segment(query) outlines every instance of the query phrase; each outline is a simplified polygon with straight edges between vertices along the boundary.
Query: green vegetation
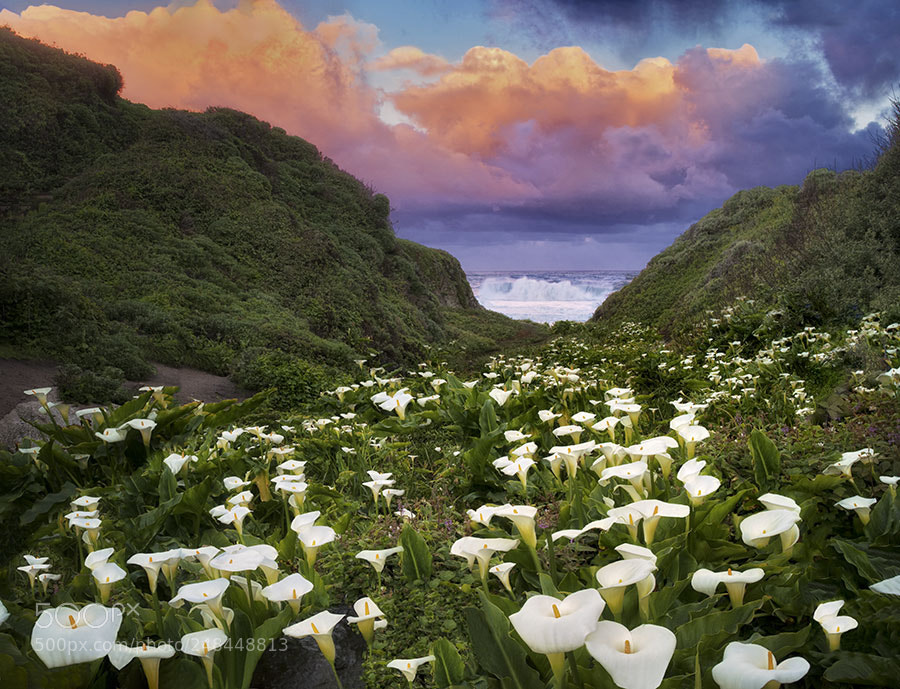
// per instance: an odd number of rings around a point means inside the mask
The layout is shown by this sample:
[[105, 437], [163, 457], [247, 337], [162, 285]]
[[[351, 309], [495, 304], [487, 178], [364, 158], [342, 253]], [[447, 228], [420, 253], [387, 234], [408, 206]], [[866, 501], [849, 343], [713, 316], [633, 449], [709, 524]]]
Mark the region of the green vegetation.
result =
[[[241, 403], [175, 405], [172, 388], [148, 391], [132, 401], [78, 418], [50, 407], [33, 446], [0, 453], [0, 519], [11, 524], [0, 547], [0, 600], [11, 615], [0, 629], [0, 663], [6, 689], [146, 685], [137, 662], [118, 670], [105, 657], [49, 669], [37, 616], [45, 606], [79, 608], [99, 600], [127, 611], [115, 637], [125, 645], [177, 643], [184, 634], [221, 626], [229, 641], [213, 658], [213, 689], [261, 686], [252, 677], [261, 646], [282, 649], [281, 630], [330, 608], [369, 599], [389, 623], [375, 632], [362, 666], [366, 687], [391, 687], [403, 680], [387, 664], [393, 659], [435, 655], [415, 680], [426, 687], [547, 686], [555, 677], [539, 639], [516, 616], [539, 593], [558, 601], [572, 594], [592, 597], [602, 623], [649, 624], [669, 630], [673, 651], [658, 668], [662, 688], [736, 686], [712, 680], [731, 642], [753, 643], [773, 652], [773, 663], [800, 656], [811, 666], [790, 685], [802, 688], [894, 687], [900, 666], [895, 642], [900, 600], [871, 587], [900, 573], [900, 507], [893, 482], [900, 471], [900, 327], [869, 316], [850, 332], [812, 329], [770, 337], [763, 312], [745, 299], [708, 322], [689, 346], [667, 347], [651, 328], [629, 324], [601, 342], [569, 333], [529, 357], [497, 357], [467, 382], [433, 359], [406, 374], [360, 369], [354, 383], [333, 389], [265, 428], [252, 424], [268, 393]], [[193, 547], [260, 547], [274, 562], [233, 575], [223, 598], [229, 625], [200, 606], [169, 606], [182, 587], [220, 577], [191, 556]], [[611, 668], [582, 638], [572, 642], [570, 658], [556, 685], [568, 689], [612, 689]], [[295, 610], [260, 593], [249, 600], [236, 576], [249, 576], [256, 590], [298, 573], [310, 584]], [[198, 660], [180, 652], [161, 662], [162, 687], [176, 676], [183, 689], [205, 689], [207, 682]], [[737, 599], [694, 578], [701, 572], [758, 572]], [[843, 599], [843, 633], [837, 649], [813, 615], [821, 603]], [[598, 572], [622, 566], [625, 551], [654, 558], [615, 576], [631, 581], [619, 603]], [[127, 560], [140, 553], [179, 560], [174, 573], [159, 576], [155, 595], [142, 566]], [[103, 600], [102, 576], [83, 563], [91, 548], [126, 573]], [[315, 372], [270, 362], [290, 396]], [[49, 558], [46, 570], [60, 579], [30, 587], [24, 555]], [[75, 499], [99, 497], [96, 530], [78, 526]], [[466, 554], [499, 547], [484, 563], [510, 566], [508, 586]], [[307, 529], [292, 518], [312, 513], [322, 540], [313, 559]], [[356, 554], [399, 546], [405, 551], [386, 555], [380, 572]], [[865, 514], [835, 503], [872, 498]], [[749, 524], [772, 519], [771, 534], [753, 532]], [[644, 475], [634, 482], [620, 473], [635, 467]], [[525, 470], [504, 470], [518, 456]], [[739, 343], [752, 322], [757, 336]]]
[[900, 319], [900, 103], [894, 103], [894, 114], [883, 149], [871, 170], [837, 173], [827, 170], [814, 170], [800, 187], [756, 188], [740, 192], [689, 228], [672, 245], [652, 259], [645, 270], [621, 290], [611, 295], [599, 308], [592, 321], [612, 326], [630, 319], [657, 327], [670, 336], [689, 330], [712, 310], [718, 310], [732, 303], [737, 296], [748, 295], [772, 309], [779, 309], [787, 329], [811, 325], [856, 323], [863, 314], [876, 309], [892, 320]]
[[[81, 399], [108, 392], [110, 378], [140, 380], [151, 371], [149, 362], [195, 367], [218, 374], [235, 372], [244, 384], [259, 388], [279, 378], [262, 372], [285, 357], [303, 359], [307, 368], [334, 374], [373, 352], [387, 365], [416, 360], [427, 345], [457, 340], [483, 352], [497, 347], [485, 339], [485, 324], [501, 339], [539, 337], [543, 331], [479, 309], [457, 261], [449, 254], [395, 238], [389, 222], [390, 202], [338, 168], [309, 143], [243, 113], [216, 107], [204, 113], [149, 109], [117, 97], [122, 80], [114, 67], [98, 65], [0, 29], [0, 345], [6, 351], [53, 357], [81, 368], [84, 381], [69, 373], [63, 377], [64, 391]], [[295, 394], [284, 391], [281, 402], [297, 401]]]

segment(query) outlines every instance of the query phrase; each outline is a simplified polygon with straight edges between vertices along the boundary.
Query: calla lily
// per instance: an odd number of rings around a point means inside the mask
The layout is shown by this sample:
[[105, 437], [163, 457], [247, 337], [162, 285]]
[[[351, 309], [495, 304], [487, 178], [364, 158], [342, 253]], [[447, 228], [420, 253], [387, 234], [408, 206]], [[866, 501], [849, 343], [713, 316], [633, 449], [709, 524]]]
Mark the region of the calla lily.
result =
[[518, 430], [508, 430], [504, 432], [504, 436], [505, 440], [509, 443], [518, 442], [522, 440], [525, 440], [528, 436]]
[[9, 618], [10, 614], [1, 600], [0, 603], [0, 626]]
[[172, 453], [163, 460], [165, 465], [169, 468], [172, 474], [176, 475], [190, 462], [196, 462], [200, 459], [195, 455], [186, 455], [182, 453]]
[[42, 406], [47, 404], [47, 395], [52, 391], [53, 387], [45, 387], [43, 388], [39, 388], [31, 389], [23, 391], [25, 395], [34, 396]]
[[619, 422], [619, 418], [614, 416], [608, 416], [595, 423], [591, 426], [592, 430], [599, 432], [608, 432], [611, 441], [615, 442], [615, 427]]
[[216, 518], [222, 523], [228, 525], [233, 525], [237, 531], [239, 536], [242, 536], [242, 527], [244, 519], [251, 513], [250, 509], [243, 505], [238, 505], [227, 510]]
[[86, 556], [84, 564], [88, 569], [93, 570], [107, 563], [108, 559], [113, 555], [114, 549], [110, 547], [92, 552]]
[[250, 502], [252, 502], [254, 496], [251, 490], [245, 490], [227, 499], [226, 504], [229, 508], [233, 508], [237, 506], [248, 506]]
[[403, 546], [379, 550], [366, 550], [358, 552], [355, 558], [365, 560], [370, 563], [377, 573], [381, 573], [385, 566], [387, 557], [403, 551]]
[[252, 571], [256, 570], [267, 559], [267, 555], [255, 549], [249, 548], [241, 548], [239, 549], [231, 548], [225, 550], [220, 554], [210, 560], [210, 567], [220, 571], [226, 579], [231, 573]]
[[724, 583], [728, 592], [732, 606], [736, 608], [743, 604], [745, 590], [747, 583], [754, 583], [762, 579], [764, 575], [764, 570], [760, 568], [753, 568], [740, 572], [730, 568], [723, 572], [713, 572], [702, 567], [692, 575], [691, 583], [692, 589], [710, 596], [714, 595], [719, 584]]
[[632, 509], [637, 510], [643, 515], [643, 527], [645, 542], [648, 545], [652, 543], [659, 520], [664, 517], [673, 518], [685, 518], [691, 513], [688, 506], [656, 500], [642, 500], [628, 505]]
[[747, 643], [731, 642], [726, 648], [721, 662], [712, 668], [713, 679], [721, 689], [761, 689], [768, 686], [770, 682], [774, 682], [773, 687], [798, 681], [809, 671], [809, 664], [805, 659], [797, 657], [786, 659], [779, 664], [772, 653], [762, 646]]
[[558, 685], [561, 686], [564, 673], [564, 653], [578, 649], [584, 644], [586, 637], [595, 630], [605, 605], [596, 589], [586, 589], [571, 594], [562, 600], [547, 595], [536, 595], [529, 598], [518, 612], [510, 615], [509, 620], [526, 645], [534, 652], [548, 655]]
[[509, 579], [511, 571], [515, 566], [515, 563], [505, 562], [488, 568], [489, 573], [493, 574], [499, 579], [506, 590], [512, 593], [512, 588]]
[[559, 540], [561, 538], [566, 538], [571, 541], [593, 530], [599, 530], [608, 531], [617, 521], [612, 517], [608, 517], [603, 519], [590, 522], [586, 526], [581, 529], [566, 529], [557, 531], [552, 533], [551, 537], [553, 541]]
[[100, 519], [94, 518], [77, 518], [70, 520], [69, 526], [76, 528], [76, 533], [83, 529], [91, 547], [96, 547], [99, 537], [99, 531], [102, 524]]
[[675, 430], [685, 443], [685, 452], [688, 459], [693, 458], [696, 444], [697, 443], [710, 437], [709, 431], [705, 427], [697, 425], [680, 426]]
[[694, 458], [683, 463], [676, 474], [676, 478], [684, 484], [690, 478], [700, 475], [700, 473], [706, 465], [705, 461]]
[[541, 421], [545, 423], [552, 422], [553, 420], [562, 416], [561, 414], [552, 412], [551, 410], [546, 409], [538, 411], [538, 416]]
[[408, 392], [408, 388], [403, 388], [380, 402], [379, 406], [386, 411], [391, 411], [395, 412], [401, 420], [405, 419], [406, 410], [409, 404], [414, 398]]
[[472, 521], [485, 526], [489, 526], [492, 518], [494, 516], [496, 507], [485, 505], [483, 505], [476, 510], [468, 509], [467, 514]]
[[105, 443], [115, 443], [124, 441], [127, 436], [127, 432], [117, 428], [108, 428], [100, 432], [95, 432], [94, 435], [99, 438]]
[[[156, 593], [158, 575], [161, 568], [172, 563], [173, 559], [176, 564], [181, 558], [182, 554], [180, 549], [174, 549], [172, 550], [155, 553], [139, 553], [131, 556], [126, 562], [128, 564], [137, 565], [143, 568], [147, 575], [151, 593]], [[169, 583], [174, 585], [174, 577], [169, 577]]]
[[569, 436], [573, 438], [574, 443], [579, 443], [581, 434], [585, 429], [581, 426], [573, 424], [571, 425], [560, 426], [552, 430], [553, 435], [559, 438]]
[[431, 655], [413, 659], [396, 659], [387, 663], [387, 667], [400, 671], [410, 684], [414, 681], [418, 668], [423, 664], [435, 661], [435, 656]]
[[515, 548], [520, 542], [516, 539], [491, 538], [463, 537], [455, 542], [451, 548], [451, 554], [467, 558], [470, 568], [477, 559], [482, 581], [486, 581], [490, 560], [496, 552], [507, 552]]
[[101, 598], [101, 603], [105, 605], [109, 598], [113, 583], [120, 581], [127, 576], [127, 572], [118, 565], [114, 563], [108, 562], [98, 567], [92, 569], [92, 575], [99, 589]]
[[854, 496], [837, 502], [835, 505], [844, 509], [856, 512], [863, 525], [869, 524], [871, 507], [878, 501], [873, 498], [865, 498], [858, 496]]
[[840, 638], [842, 634], [859, 626], [856, 620], [849, 616], [837, 616], [844, 603], [843, 599], [836, 601], [819, 604], [813, 615], [813, 619], [821, 624], [829, 644], [829, 650], [834, 651], [838, 650], [840, 646]]
[[528, 457], [522, 457], [512, 461], [502, 456], [493, 462], [493, 466], [498, 469], [504, 474], [508, 476], [517, 476], [523, 487], [523, 491], [527, 492], [527, 473], [536, 463]]
[[626, 479], [630, 482], [630, 486], [625, 486], [629, 493], [635, 500], [639, 500], [643, 493], [643, 478], [649, 469], [645, 462], [631, 462], [631, 463], [608, 467], [601, 472], [600, 479], [602, 483], [614, 478]]
[[800, 520], [800, 515], [791, 510], [781, 509], [773, 509], [751, 515], [740, 521], [740, 528], [743, 542], [748, 545], [757, 548], [765, 547], [772, 536], [780, 535], [782, 539], [782, 547], [785, 552], [789, 552], [799, 534], [795, 524]]
[[378, 618], [383, 618], [384, 614], [371, 598], [367, 597], [363, 597], [354, 603], [354, 610], [357, 615], [347, 618], [348, 623], [356, 624], [361, 634], [364, 638], [369, 646], [374, 639], [375, 623]]
[[306, 462], [293, 459], [290, 459], [283, 462], [277, 466], [278, 471], [282, 473], [289, 473], [297, 475], [302, 475], [305, 469]]
[[195, 604], [206, 604], [218, 618], [224, 619], [224, 611], [222, 605], [222, 598], [229, 585], [229, 580], [225, 578], [219, 578], [209, 581], [187, 584], [180, 587], [176, 596], [168, 603], [173, 607], [180, 607], [186, 601]]
[[213, 658], [215, 651], [223, 646], [229, 637], [219, 628], [202, 630], [184, 635], [181, 639], [181, 649], [183, 653], [195, 656], [200, 658], [206, 672], [210, 689], [213, 687], [213, 671], [214, 663]]
[[656, 569], [655, 563], [648, 560], [635, 558], [613, 562], [597, 570], [596, 577], [599, 584], [599, 592], [609, 607], [611, 612], [618, 618], [621, 614], [623, 606], [626, 586], [635, 585], [648, 579]]
[[243, 480], [239, 477], [234, 476], [230, 476], [223, 479], [223, 483], [227, 491], [232, 491], [241, 488], [250, 484], [250, 481]]
[[660, 685], [676, 648], [676, 636], [665, 627], [649, 624], [644, 624], [630, 631], [623, 625], [610, 621], [600, 621], [595, 630], [585, 639], [585, 646], [592, 657], [599, 662], [609, 674], [615, 684], [623, 689], [656, 689]]
[[73, 510], [79, 510], [90, 511], [95, 510], [101, 498], [92, 496], [82, 496], [71, 502], [70, 505]]
[[61, 579], [61, 575], [47, 572], [38, 575], [38, 580], [41, 584], [44, 595], [46, 595], [49, 584], [53, 581], [57, 581]]
[[801, 511], [800, 506], [792, 498], [778, 494], [768, 493], [756, 499], [768, 510], [785, 509], [795, 512], [799, 515]]
[[262, 589], [261, 593], [263, 597], [270, 601], [277, 602], [287, 602], [291, 607], [295, 614], [299, 614], [302, 596], [314, 589], [313, 584], [299, 573], [293, 573], [277, 582]]
[[110, 662], [119, 671], [136, 658], [140, 660], [147, 682], [149, 689], [158, 689], [159, 683], [159, 665], [161, 660], [173, 657], [175, 653], [174, 647], [168, 644], [155, 645], [145, 644], [135, 647], [130, 647], [116, 643], [109, 653]]
[[524, 543], [533, 549], [536, 548], [535, 517], [537, 512], [537, 508], [524, 505], [511, 505], [507, 504], [495, 508], [494, 515], [496, 516], [510, 519], [516, 527]]
[[302, 638], [308, 636], [313, 636], [326, 660], [334, 667], [335, 655], [335, 649], [332, 634], [334, 628], [345, 616], [332, 613], [328, 611], [323, 611], [313, 616], [285, 628], [283, 634], [296, 638]]
[[900, 575], [899, 575], [886, 579], [871, 585], [869, 588], [874, 591], [886, 595], [900, 596]]
[[117, 608], [110, 608], [95, 604], [89, 604], [78, 610], [69, 606], [46, 609], [40, 615], [32, 628], [31, 647], [49, 669], [97, 660], [104, 657], [112, 650], [122, 619], [122, 611]]
[[701, 475], [697, 475], [691, 476], [684, 481], [685, 490], [690, 500], [692, 505], [696, 506], [702, 503], [706, 497], [715, 492], [721, 485], [720, 479], [709, 475]]
[[149, 446], [152, 432], [156, 426], [156, 422], [151, 419], [132, 419], [124, 423], [122, 427], [127, 426], [140, 432], [144, 446]]
[[294, 517], [291, 523], [291, 529], [299, 535], [303, 531], [313, 526], [315, 522], [321, 515], [321, 511], [313, 511], [300, 514]]
[[210, 578], [214, 578], [218, 575], [214, 574], [213, 570], [209, 565], [210, 560], [219, 553], [219, 549], [214, 546], [204, 546], [204, 547], [192, 549], [190, 548], [181, 548], [181, 559], [188, 560], [195, 560], [199, 562], [203, 568], [206, 575]]
[[30, 564], [18, 567], [17, 569], [23, 572], [28, 576], [31, 589], [33, 590], [35, 581], [39, 573], [40, 573], [44, 570], [50, 569], [51, 565], [47, 564]]
[[314, 566], [318, 551], [321, 547], [335, 540], [336, 534], [333, 528], [326, 526], [311, 526], [299, 533], [298, 536], [306, 556], [307, 561], [310, 567]]
[[394, 497], [400, 497], [404, 495], [405, 491], [404, 489], [384, 488], [382, 491], [382, 496], [384, 497], [387, 508], [389, 511], [391, 502]]
[[499, 406], [503, 407], [513, 393], [513, 390], [504, 390], [497, 388], [493, 388], [487, 393]]

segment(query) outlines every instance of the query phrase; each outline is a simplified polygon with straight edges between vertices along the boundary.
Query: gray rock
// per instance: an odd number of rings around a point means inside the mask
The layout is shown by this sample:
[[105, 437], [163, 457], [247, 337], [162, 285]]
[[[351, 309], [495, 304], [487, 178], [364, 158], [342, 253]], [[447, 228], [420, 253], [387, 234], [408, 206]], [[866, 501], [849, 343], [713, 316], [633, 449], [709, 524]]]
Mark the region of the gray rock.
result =
[[[273, 642], [260, 660], [254, 674], [250, 689], [333, 689], [337, 687], [332, 670], [312, 637], [297, 639], [289, 637], [280, 637]], [[365, 689], [362, 673], [362, 664], [366, 649], [365, 641], [355, 628], [344, 619], [334, 628], [333, 637], [336, 650], [335, 665], [344, 689]], [[330, 608], [335, 614], [354, 615], [347, 605]]]

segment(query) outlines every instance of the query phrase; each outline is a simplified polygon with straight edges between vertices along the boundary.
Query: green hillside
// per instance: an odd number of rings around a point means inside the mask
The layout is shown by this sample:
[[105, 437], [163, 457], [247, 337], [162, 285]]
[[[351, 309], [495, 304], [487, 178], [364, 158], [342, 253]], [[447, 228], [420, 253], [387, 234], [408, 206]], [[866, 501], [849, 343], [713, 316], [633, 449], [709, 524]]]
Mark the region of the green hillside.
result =
[[340, 367], [377, 349], [381, 364], [406, 363], [421, 355], [425, 345], [453, 340], [479, 352], [494, 347], [485, 330], [500, 339], [536, 336], [540, 331], [480, 309], [455, 258], [396, 238], [390, 225], [390, 201], [337, 167], [310, 143], [240, 112], [214, 107], [203, 113], [150, 109], [117, 96], [123, 80], [113, 66], [103, 66], [0, 30], [0, 355], [37, 354], [79, 364], [80, 368], [139, 379], [149, 373], [149, 361], [192, 366], [217, 373], [258, 371], [258, 363], [300, 356], [314, 366]]
[[741, 191], [692, 226], [668, 248], [656, 256], [632, 282], [608, 298], [595, 313], [593, 321], [613, 325], [632, 320], [652, 325], [673, 336], [707, 317], [707, 310], [718, 310], [744, 295], [781, 312], [786, 326], [853, 323], [869, 311], [881, 311], [892, 320], [900, 319], [900, 129], [900, 109], [895, 105], [895, 117], [880, 155], [871, 170], [837, 173], [827, 170], [814, 170], [801, 186], [763, 187]]

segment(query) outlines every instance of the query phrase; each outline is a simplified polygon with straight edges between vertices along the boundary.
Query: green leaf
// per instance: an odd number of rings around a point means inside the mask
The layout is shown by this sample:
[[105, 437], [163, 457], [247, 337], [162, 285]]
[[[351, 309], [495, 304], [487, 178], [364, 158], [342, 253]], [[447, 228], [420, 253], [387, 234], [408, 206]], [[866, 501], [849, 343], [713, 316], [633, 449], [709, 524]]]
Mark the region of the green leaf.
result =
[[175, 507], [182, 500], [182, 494], [178, 494], [169, 500], [162, 503], [157, 507], [143, 514], [135, 520], [131, 538], [132, 544], [137, 551], [144, 549], [159, 532], [163, 524]]
[[162, 470], [157, 489], [160, 502], [165, 502], [172, 499], [177, 493], [177, 479], [167, 465], [163, 464]]
[[869, 654], [852, 652], [841, 652], [839, 660], [830, 666], [826, 671], [824, 677], [830, 682], [870, 686], [896, 687], [900, 673], [900, 664], [895, 658]]
[[498, 423], [493, 401], [491, 398], [487, 398], [482, 406], [479, 418], [479, 427], [481, 431], [482, 437], [491, 435], [498, 427]]
[[407, 579], [412, 582], [418, 580], [424, 582], [430, 578], [432, 571], [432, 556], [424, 540], [419, 533], [407, 523], [400, 534], [400, 544], [404, 549], [402, 553], [402, 569]]
[[20, 525], [27, 525], [33, 522], [37, 518], [46, 514], [57, 505], [70, 499], [76, 492], [76, 486], [70, 482], [66, 482], [60, 491], [45, 496], [26, 511], [20, 518]]
[[467, 608], [465, 612], [468, 624], [471, 647], [482, 668], [500, 679], [504, 686], [520, 689], [544, 689], [544, 685], [538, 673], [528, 665], [525, 650], [510, 637], [510, 624], [505, 614], [498, 608], [492, 604], [479, 592], [482, 602], [482, 609]]
[[755, 429], [751, 432], [749, 443], [756, 482], [761, 489], [767, 490], [772, 486], [776, 485], [781, 473], [781, 460], [780, 455], [774, 443], [759, 429]]
[[870, 583], [875, 583], [885, 578], [873, 566], [865, 552], [851, 542], [841, 539], [836, 538], [831, 540], [831, 545], [840, 553], [843, 555], [845, 560], [855, 568], [859, 575]]
[[770, 651], [777, 657], [781, 658], [802, 648], [807, 641], [811, 631], [811, 626], [807, 626], [799, 630], [792, 632], [786, 632], [765, 636], [755, 632], [746, 642], [759, 645], [764, 647]]
[[221, 411], [206, 416], [200, 427], [210, 429], [215, 429], [231, 425], [240, 418], [249, 414], [263, 404], [273, 391], [271, 390], [264, 390], [240, 403], [234, 402]]
[[293, 610], [286, 605], [280, 613], [256, 627], [252, 642], [246, 650], [246, 658], [244, 664], [244, 671], [242, 689], [248, 689], [252, 682], [254, 670], [266, 649], [270, 640], [280, 635], [283, 628], [289, 624], [293, 617]]
[[737, 608], [724, 611], [711, 612], [698, 617], [677, 628], [676, 633], [679, 648], [692, 648], [698, 645], [704, 637], [711, 636], [724, 632], [731, 634], [736, 633], [740, 627], [750, 621], [756, 612], [762, 605], [764, 601], [760, 600], [743, 605]]
[[445, 689], [462, 683], [465, 672], [465, 666], [455, 646], [445, 638], [439, 638], [433, 643], [431, 653], [436, 657], [433, 666], [433, 676], [435, 684], [439, 689]]

